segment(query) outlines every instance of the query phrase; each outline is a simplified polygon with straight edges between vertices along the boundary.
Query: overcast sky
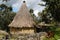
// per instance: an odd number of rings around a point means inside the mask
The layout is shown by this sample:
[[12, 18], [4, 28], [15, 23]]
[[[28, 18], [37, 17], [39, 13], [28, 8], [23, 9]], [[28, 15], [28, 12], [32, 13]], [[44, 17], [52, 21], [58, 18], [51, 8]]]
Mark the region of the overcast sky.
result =
[[[34, 14], [37, 15], [38, 12], [42, 12], [42, 10], [46, 7], [38, 5], [40, 3], [46, 4], [42, 1], [40, 0], [25, 0], [26, 2], [26, 4], [29, 10], [30, 9], [32, 8], [34, 10]], [[2, 0], [0, 2], [1, 5], [3, 3], [10, 6], [10, 4], [13, 8], [13, 11], [16, 12], [18, 12], [24, 0], [11, 0], [6, 3], [7, 2], [2, 2]]]

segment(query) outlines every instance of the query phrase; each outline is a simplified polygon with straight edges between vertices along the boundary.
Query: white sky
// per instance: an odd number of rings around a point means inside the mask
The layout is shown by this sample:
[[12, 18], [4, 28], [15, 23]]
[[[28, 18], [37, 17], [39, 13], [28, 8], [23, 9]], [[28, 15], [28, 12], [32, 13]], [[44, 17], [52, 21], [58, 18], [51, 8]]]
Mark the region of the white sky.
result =
[[[45, 7], [38, 5], [40, 3], [46, 4], [40, 0], [25, 0], [26, 2], [26, 4], [29, 10], [30, 9], [32, 8], [34, 10], [34, 14], [37, 16], [38, 11], [39, 12], [43, 12], [42, 11]], [[24, 0], [17, 0], [19, 1], [15, 0], [10, 0], [10, 1], [6, 3], [5, 1], [4, 4], [11, 5], [12, 5], [13, 9], [14, 12], [18, 12]], [[1, 5], [3, 3], [2, 0], [0, 2]]]

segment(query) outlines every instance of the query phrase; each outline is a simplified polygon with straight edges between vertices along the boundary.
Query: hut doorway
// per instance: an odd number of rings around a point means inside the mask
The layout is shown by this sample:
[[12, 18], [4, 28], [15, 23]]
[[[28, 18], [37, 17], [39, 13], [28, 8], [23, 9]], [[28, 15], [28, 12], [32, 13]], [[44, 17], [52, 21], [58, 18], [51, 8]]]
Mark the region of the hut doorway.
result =
[[37, 26], [36, 28], [35, 26], [36, 30], [37, 33], [42, 32], [42, 27]]
[[36, 27], [36, 32], [38, 33], [42, 31], [42, 29]]

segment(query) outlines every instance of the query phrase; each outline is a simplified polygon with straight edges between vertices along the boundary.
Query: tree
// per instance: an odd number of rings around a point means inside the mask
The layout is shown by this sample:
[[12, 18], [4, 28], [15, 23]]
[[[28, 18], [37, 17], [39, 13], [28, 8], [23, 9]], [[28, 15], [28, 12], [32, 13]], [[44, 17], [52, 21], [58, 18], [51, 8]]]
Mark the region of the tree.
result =
[[9, 27], [8, 26], [11, 21], [12, 21], [16, 13], [12, 12], [12, 7], [9, 7], [3, 4], [1, 4], [0, 7], [0, 29], [4, 30], [9, 31]]
[[4, 4], [1, 4], [0, 7], [0, 11], [6, 12], [11, 11], [12, 11], [12, 7], [11, 6], [9, 7]]
[[[51, 15], [51, 17], [53, 20], [52, 20], [52, 24], [55, 24], [53, 27], [51, 26], [51, 27], [49, 27], [50, 28], [50, 31], [53, 31], [55, 35], [55, 34], [60, 36], [60, 30], [55, 30], [59, 28], [60, 29], [60, 25], [58, 25], [60, 23], [60, 0], [41, 0], [47, 3], [44, 5], [41, 4], [42, 6], [46, 6], [45, 12], [46, 11], [46, 16], [50, 16]], [[40, 5], [40, 4], [39, 4]], [[48, 15], [49, 14], [49, 15]], [[49, 18], [50, 19], [50, 18]], [[49, 21], [49, 20], [48, 21]], [[49, 23], [50, 23], [50, 22]]]
[[47, 12], [51, 14], [55, 21], [56, 21], [60, 22], [60, 0], [41, 0], [47, 3], [45, 5], [47, 8]]
[[44, 10], [43, 11], [38, 13], [38, 15], [40, 22], [50, 23], [51, 22], [53, 18], [52, 18], [50, 13], [47, 13], [46, 9]]
[[32, 9], [31, 8], [29, 12], [32, 13], [35, 11]]
[[34, 15], [34, 11], [35, 10], [31, 9], [28, 11], [32, 14], [31, 15], [36, 23], [38, 23], [38, 20], [35, 14]]

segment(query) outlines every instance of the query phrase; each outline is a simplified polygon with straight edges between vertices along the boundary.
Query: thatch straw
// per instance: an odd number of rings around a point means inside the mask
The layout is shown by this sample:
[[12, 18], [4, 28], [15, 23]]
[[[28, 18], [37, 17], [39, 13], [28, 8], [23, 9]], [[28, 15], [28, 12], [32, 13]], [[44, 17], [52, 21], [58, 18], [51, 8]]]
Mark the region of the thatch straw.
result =
[[51, 24], [47, 24], [44, 22], [42, 22], [37, 25], [42, 26], [54, 26]]
[[31, 15], [28, 10], [27, 5], [26, 7], [26, 3], [23, 3], [20, 10], [19, 11], [14, 18], [11, 24], [8, 25], [11, 27], [33, 27], [34, 25], [35, 24], [33, 19]]

